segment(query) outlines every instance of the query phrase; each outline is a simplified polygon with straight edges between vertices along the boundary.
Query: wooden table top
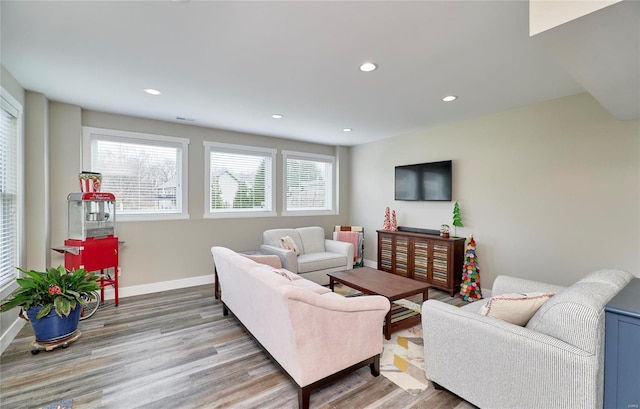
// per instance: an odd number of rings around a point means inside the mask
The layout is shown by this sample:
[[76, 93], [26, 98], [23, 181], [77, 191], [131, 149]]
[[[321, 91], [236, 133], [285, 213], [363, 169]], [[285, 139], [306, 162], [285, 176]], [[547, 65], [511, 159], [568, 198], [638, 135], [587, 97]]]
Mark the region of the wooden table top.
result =
[[422, 293], [432, 286], [424, 282], [419, 281], [367, 267], [361, 267], [340, 272], [327, 273], [336, 281], [367, 294], [375, 294], [384, 296], [391, 301]]

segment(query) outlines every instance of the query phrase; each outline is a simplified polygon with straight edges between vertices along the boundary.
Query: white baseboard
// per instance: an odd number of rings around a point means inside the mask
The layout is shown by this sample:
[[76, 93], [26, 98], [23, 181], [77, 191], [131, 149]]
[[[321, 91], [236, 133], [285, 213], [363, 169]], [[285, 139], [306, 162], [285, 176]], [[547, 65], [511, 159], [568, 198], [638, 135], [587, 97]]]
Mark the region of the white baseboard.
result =
[[[132, 296], [148, 294], [170, 290], [190, 287], [214, 283], [214, 274], [188, 278], [155, 283], [133, 286], [119, 288], [119, 298], [124, 298]], [[105, 290], [105, 299], [110, 300], [115, 298], [115, 292], [113, 288], [107, 287]]]
[[26, 322], [25, 320], [18, 318], [16, 319], [5, 332], [4, 332], [0, 338], [0, 354], [2, 354], [24, 326]]
[[372, 268], [377, 269], [377, 261], [367, 260], [369, 259], [364, 259], [363, 262], [364, 266]]

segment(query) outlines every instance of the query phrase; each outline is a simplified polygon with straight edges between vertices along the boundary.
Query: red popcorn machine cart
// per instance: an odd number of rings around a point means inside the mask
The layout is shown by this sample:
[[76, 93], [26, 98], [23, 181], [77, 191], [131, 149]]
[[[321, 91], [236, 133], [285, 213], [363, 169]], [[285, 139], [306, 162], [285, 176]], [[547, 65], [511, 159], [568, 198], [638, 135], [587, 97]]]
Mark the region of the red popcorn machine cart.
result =
[[[80, 193], [70, 193], [67, 198], [68, 204], [68, 238], [64, 243], [65, 268], [69, 270], [83, 268], [88, 271], [100, 271], [101, 275], [99, 281], [102, 300], [104, 300], [104, 287], [111, 285], [115, 288], [115, 306], [119, 305], [118, 286], [118, 239], [115, 235], [116, 199], [112, 193], [100, 192], [84, 192]], [[104, 271], [113, 268], [113, 275]]]

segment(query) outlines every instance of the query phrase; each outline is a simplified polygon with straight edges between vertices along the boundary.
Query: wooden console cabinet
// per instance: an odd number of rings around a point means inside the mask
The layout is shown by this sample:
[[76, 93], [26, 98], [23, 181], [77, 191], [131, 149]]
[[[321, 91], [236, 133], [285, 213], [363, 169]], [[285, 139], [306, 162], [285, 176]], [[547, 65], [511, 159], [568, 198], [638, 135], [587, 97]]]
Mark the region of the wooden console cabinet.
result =
[[460, 290], [464, 257], [465, 238], [443, 238], [437, 235], [400, 231], [392, 231], [378, 230], [378, 270], [383, 271], [426, 282], [437, 288], [448, 291], [452, 297]]

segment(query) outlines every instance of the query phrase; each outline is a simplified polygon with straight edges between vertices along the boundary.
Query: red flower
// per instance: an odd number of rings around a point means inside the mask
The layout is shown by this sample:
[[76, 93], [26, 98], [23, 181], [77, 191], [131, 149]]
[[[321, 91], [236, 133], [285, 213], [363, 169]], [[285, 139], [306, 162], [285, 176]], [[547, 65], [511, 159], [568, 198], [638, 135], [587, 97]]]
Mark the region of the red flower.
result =
[[56, 295], [61, 294], [61, 290], [59, 286], [55, 285], [51, 285], [53, 286], [50, 286], [48, 291], [50, 295]]

